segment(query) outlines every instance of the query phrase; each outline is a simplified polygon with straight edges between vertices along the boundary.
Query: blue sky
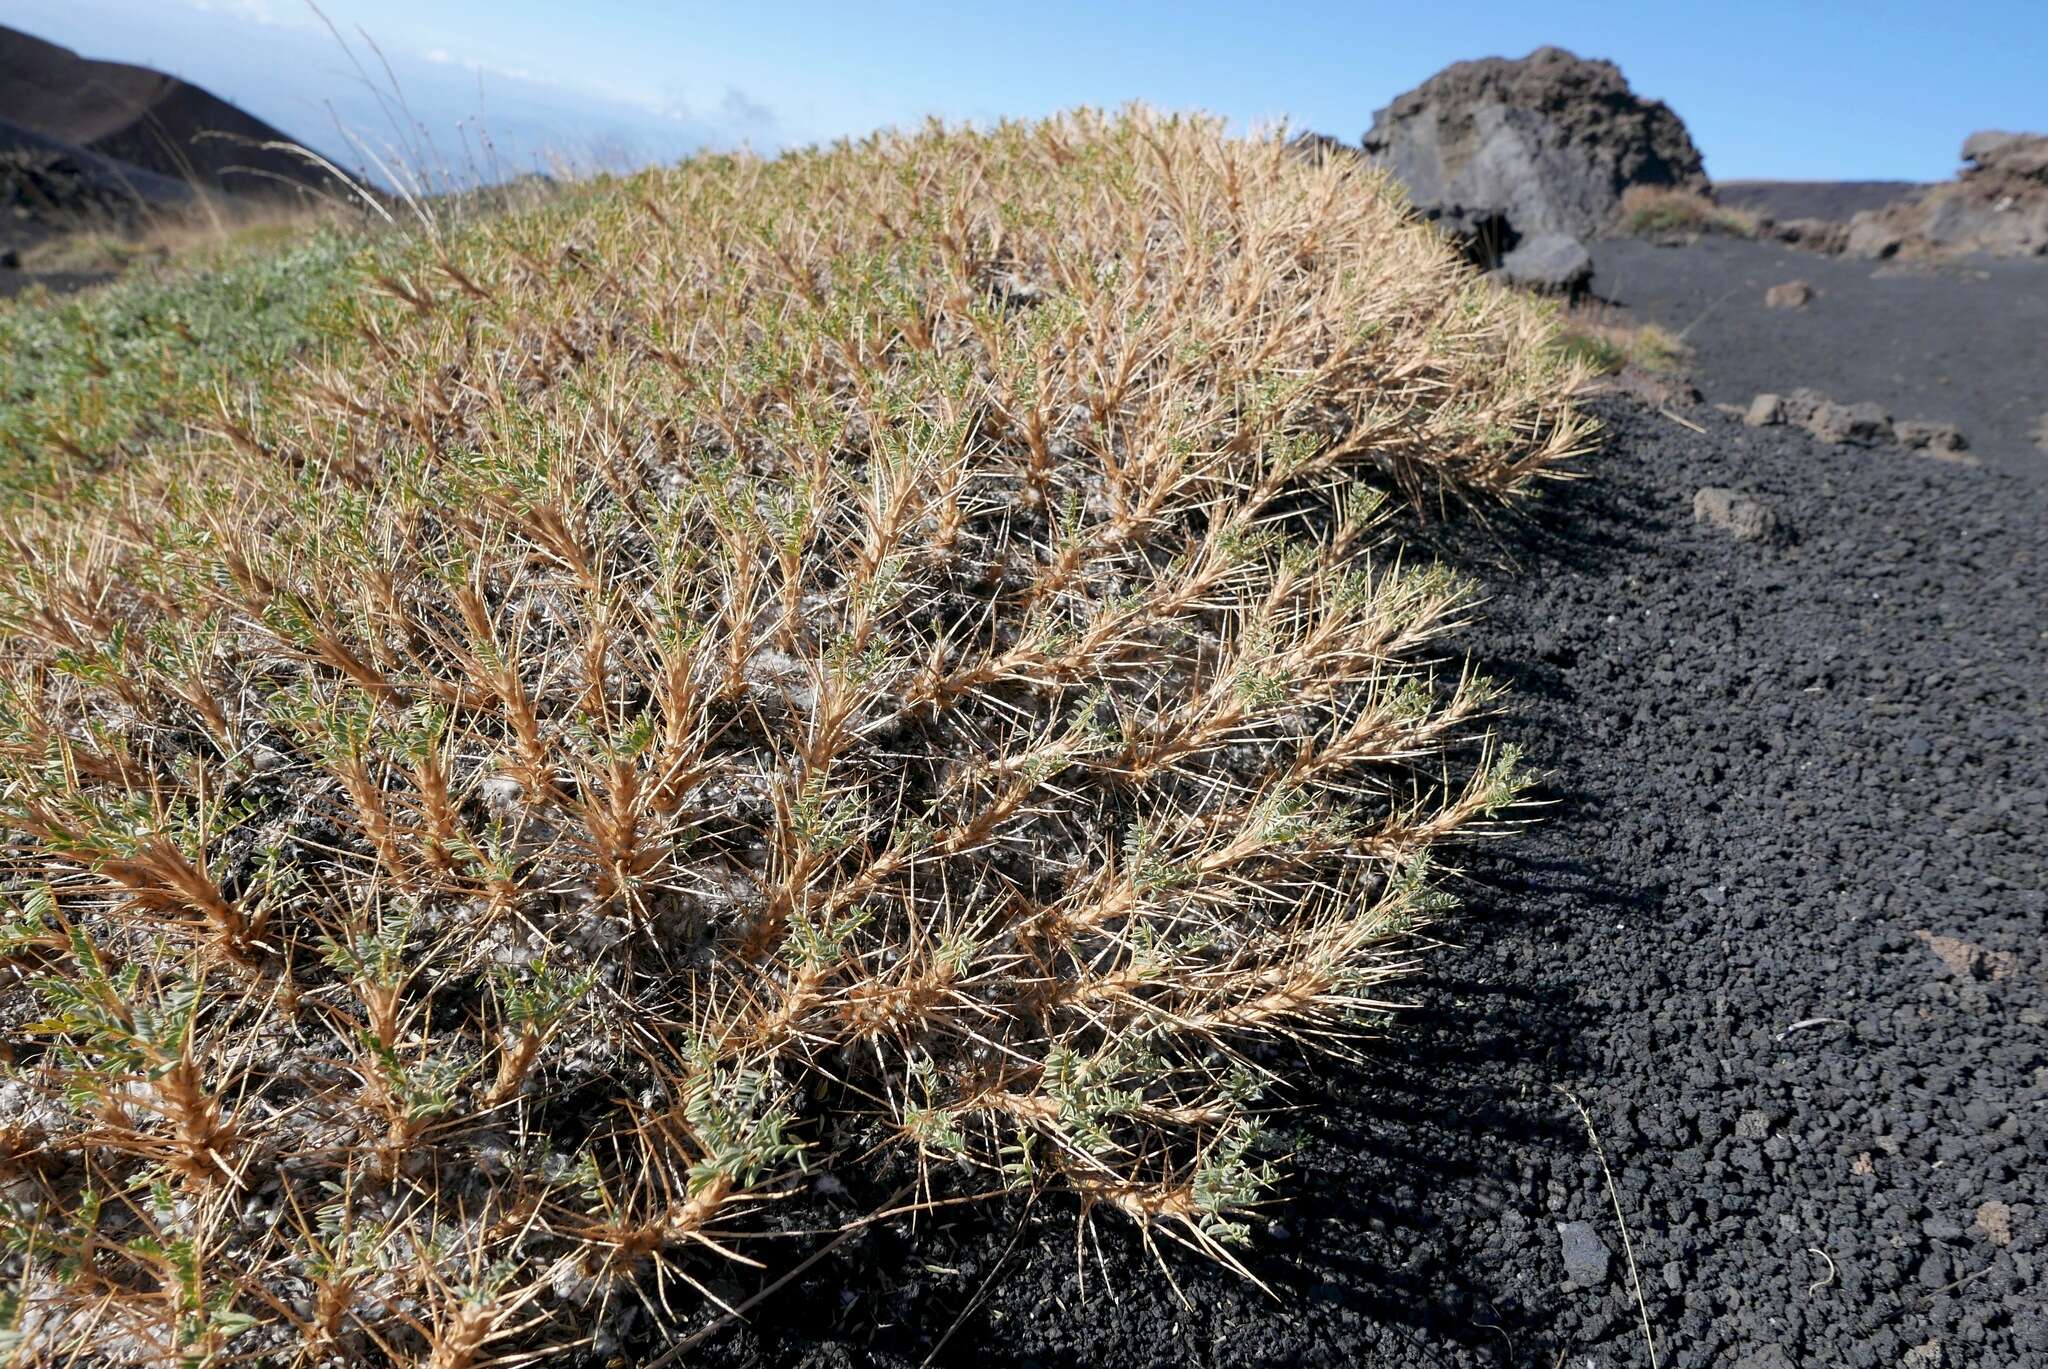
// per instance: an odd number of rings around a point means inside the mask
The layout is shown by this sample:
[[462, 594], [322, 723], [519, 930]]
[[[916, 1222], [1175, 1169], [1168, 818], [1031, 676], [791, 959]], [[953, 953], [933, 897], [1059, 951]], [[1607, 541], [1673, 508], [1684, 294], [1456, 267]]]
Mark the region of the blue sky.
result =
[[[1939, 179], [1953, 173], [1962, 137], [1980, 127], [2048, 129], [2048, 0], [1713, 3], [1496, 3], [1210, 4], [767, 3], [703, 5], [644, 0], [323, 0], [323, 9], [374, 67], [356, 32], [373, 37], [447, 164], [482, 163], [477, 130], [488, 128], [501, 170], [549, 161], [625, 163], [746, 142], [763, 150], [937, 116], [981, 120], [1138, 98], [1166, 108], [1206, 108], [1244, 124], [1279, 117], [1355, 141], [1379, 106], [1454, 59], [1524, 53], [1547, 42], [1618, 61], [1637, 92], [1667, 101], [1686, 120], [1715, 177]], [[202, 84], [326, 151], [346, 143], [336, 123], [378, 154], [398, 141], [381, 109], [303, 0], [0, 0], [0, 20], [96, 56], [156, 65]]]

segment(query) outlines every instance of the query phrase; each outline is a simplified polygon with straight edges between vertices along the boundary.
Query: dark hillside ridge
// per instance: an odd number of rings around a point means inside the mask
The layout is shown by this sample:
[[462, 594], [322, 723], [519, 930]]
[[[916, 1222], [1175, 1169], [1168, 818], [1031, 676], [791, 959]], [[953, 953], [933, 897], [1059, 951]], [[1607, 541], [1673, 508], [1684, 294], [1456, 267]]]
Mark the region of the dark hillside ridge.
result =
[[[0, 118], [0, 253], [16, 253], [45, 239], [81, 227], [129, 228], [145, 209], [175, 209], [192, 204], [195, 196], [189, 184], [58, 140]], [[0, 298], [11, 294], [21, 281], [18, 271], [0, 268]]]
[[[67, 144], [31, 128], [0, 117], [0, 153], [14, 174], [7, 179], [23, 203], [35, 206], [39, 191], [30, 182], [57, 175], [74, 184], [73, 199], [79, 193], [100, 197], [168, 204], [188, 199], [192, 193], [188, 182], [147, 170], [123, 160]], [[45, 173], [41, 178], [29, 176], [30, 168]], [[53, 188], [49, 193], [54, 196], [64, 193]]]
[[0, 25], [0, 137], [11, 124], [61, 144], [132, 166], [142, 172], [238, 194], [274, 193], [293, 188], [325, 185], [328, 177], [296, 154], [260, 144], [291, 141], [290, 135], [197, 86], [150, 68], [92, 59], [17, 30]]
[[1860, 180], [1826, 181], [1741, 179], [1714, 181], [1714, 197], [1723, 205], [1761, 214], [1778, 221], [1809, 218], [1844, 222], [1858, 212], [1882, 208], [1925, 188], [1924, 183], [1898, 180]]

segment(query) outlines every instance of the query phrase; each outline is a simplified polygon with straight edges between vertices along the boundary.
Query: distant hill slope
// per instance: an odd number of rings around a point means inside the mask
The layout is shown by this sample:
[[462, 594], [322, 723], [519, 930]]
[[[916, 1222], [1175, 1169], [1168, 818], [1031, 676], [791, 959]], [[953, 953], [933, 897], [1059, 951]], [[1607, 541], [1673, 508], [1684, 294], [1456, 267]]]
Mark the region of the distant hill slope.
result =
[[45, 171], [60, 168], [63, 175], [94, 196], [141, 200], [152, 203], [175, 203], [191, 198], [192, 192], [186, 180], [148, 170], [124, 160], [82, 148], [0, 116], [0, 152], [13, 154], [7, 160], [17, 168], [34, 167]]
[[12, 124], [62, 144], [120, 162], [146, 173], [241, 194], [273, 192], [292, 186], [317, 186], [326, 182], [325, 175], [296, 155], [259, 144], [290, 141], [289, 135], [197, 86], [149, 68], [92, 59], [17, 30], [0, 25], [0, 124]]
[[1923, 188], [1922, 183], [1903, 181], [1832, 181], [1718, 180], [1714, 182], [1715, 197], [1721, 204], [1760, 213], [1780, 221], [1799, 218], [1845, 221], [1861, 210], [1881, 208]]

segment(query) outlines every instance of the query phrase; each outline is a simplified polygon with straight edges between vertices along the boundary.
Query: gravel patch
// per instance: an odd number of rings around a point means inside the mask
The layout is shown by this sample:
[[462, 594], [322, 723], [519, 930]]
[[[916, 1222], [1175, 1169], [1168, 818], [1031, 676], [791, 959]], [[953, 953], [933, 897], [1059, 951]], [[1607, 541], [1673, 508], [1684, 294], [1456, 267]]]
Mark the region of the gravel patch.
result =
[[[2040, 486], [2006, 473], [1814, 443], [1805, 434], [1701, 413], [1702, 435], [1617, 400], [1604, 409], [1614, 440], [1594, 479], [1548, 491], [1529, 521], [1503, 529], [1486, 618], [1465, 644], [1514, 690], [1505, 726], [1549, 777], [1543, 823], [1471, 860], [1467, 908], [1444, 927], [1399, 1035], [1368, 1045], [1356, 1067], [1314, 1073], [1289, 1187], [1246, 1259], [1266, 1289], [1170, 1250], [1155, 1261], [1124, 1221], [1098, 1217], [1077, 1250], [1071, 1206], [989, 1207], [868, 1226], [707, 1346], [711, 1363], [1056, 1365], [1638, 1365], [1646, 1362], [1628, 1249], [1666, 1367], [2048, 1363], [2048, 1167], [2038, 1162], [2048, 1110], [2048, 893], [2048, 545]], [[1775, 509], [1789, 537], [1745, 542], [1692, 520], [1702, 487], [1738, 488]], [[1571, 1099], [1595, 1120], [1616, 1197]], [[850, 1212], [888, 1195], [843, 1193], [830, 1199]]]

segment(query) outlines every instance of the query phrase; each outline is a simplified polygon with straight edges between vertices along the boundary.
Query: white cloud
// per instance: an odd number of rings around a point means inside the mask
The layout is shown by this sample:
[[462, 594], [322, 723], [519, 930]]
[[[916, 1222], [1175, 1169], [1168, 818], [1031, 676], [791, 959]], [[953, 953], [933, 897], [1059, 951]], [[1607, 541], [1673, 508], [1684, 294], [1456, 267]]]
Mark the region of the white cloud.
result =
[[284, 21], [276, 14], [268, 0], [186, 0], [191, 8], [269, 27], [286, 27]]
[[436, 47], [419, 54], [424, 61], [437, 65], [457, 66], [474, 73], [540, 86], [560, 86], [560, 82], [522, 67], [510, 67], [467, 57], [459, 57], [449, 52], [446, 48]]

